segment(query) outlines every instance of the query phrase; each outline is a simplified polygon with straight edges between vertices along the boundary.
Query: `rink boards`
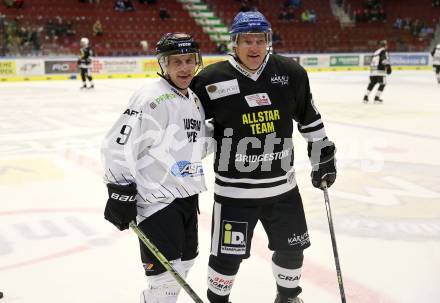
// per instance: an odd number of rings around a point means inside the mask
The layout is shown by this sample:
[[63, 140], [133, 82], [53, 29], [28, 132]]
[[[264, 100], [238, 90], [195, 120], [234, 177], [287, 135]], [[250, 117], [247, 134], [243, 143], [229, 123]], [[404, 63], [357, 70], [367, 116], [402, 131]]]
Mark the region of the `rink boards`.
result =
[[[77, 60], [75, 57], [48, 57], [46, 58], [22, 58], [0, 59], [0, 82], [13, 81], [36, 81], [59, 80], [75, 80], [79, 79]], [[156, 58], [150, 56], [148, 57], [94, 57], [92, 63], [92, 73], [95, 79], [107, 79], [144, 78], [157, 77], [157, 74], [160, 70]], [[329, 71], [359, 71], [368, 70], [371, 60], [372, 55], [369, 53], [337, 53], [333, 54], [283, 54], [300, 63], [305, 69], [312, 72]], [[432, 59], [429, 53], [418, 52], [420, 53], [390, 53], [391, 64], [394, 70], [427, 70], [431, 69]], [[227, 60], [228, 56], [217, 56], [207, 55], [202, 58], [205, 66], [220, 61]]]

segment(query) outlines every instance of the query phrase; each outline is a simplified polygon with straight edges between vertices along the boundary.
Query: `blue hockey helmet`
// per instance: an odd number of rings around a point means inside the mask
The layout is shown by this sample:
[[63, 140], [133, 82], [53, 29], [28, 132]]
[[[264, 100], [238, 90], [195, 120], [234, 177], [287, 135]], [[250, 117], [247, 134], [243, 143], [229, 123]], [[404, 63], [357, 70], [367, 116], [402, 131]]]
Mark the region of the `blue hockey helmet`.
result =
[[237, 44], [237, 38], [239, 34], [254, 33], [264, 33], [266, 36], [266, 40], [269, 48], [272, 44], [272, 31], [271, 26], [267, 19], [264, 16], [264, 15], [257, 11], [249, 11], [247, 12], [241, 12], [236, 15], [234, 19], [229, 32], [231, 36], [231, 40], [234, 46], [238, 45]]

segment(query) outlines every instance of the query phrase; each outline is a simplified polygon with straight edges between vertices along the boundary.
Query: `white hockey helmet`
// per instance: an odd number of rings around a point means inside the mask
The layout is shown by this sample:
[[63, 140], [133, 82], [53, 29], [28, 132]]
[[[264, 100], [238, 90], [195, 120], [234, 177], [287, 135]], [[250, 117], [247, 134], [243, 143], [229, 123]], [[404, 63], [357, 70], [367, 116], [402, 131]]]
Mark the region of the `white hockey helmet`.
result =
[[84, 47], [89, 45], [89, 39], [85, 37], [82, 37], [80, 41], [81, 46], [82, 46]]

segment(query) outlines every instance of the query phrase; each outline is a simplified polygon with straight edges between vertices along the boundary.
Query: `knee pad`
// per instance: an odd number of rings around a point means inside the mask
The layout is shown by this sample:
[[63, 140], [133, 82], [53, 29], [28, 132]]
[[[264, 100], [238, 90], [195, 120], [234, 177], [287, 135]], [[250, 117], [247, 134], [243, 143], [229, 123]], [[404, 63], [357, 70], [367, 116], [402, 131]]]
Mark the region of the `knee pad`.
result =
[[237, 273], [241, 262], [241, 258], [228, 258], [211, 255], [209, 260], [208, 273], [208, 293], [207, 295], [210, 302], [214, 302], [219, 303], [228, 302], [228, 298], [230, 293]]
[[[175, 303], [180, 292], [181, 288], [173, 276], [167, 271], [156, 275], [147, 276], [148, 283], [148, 287], [141, 293], [140, 300], [141, 303], [157, 302], [164, 303]], [[181, 276], [185, 276], [185, 267], [182, 261], [179, 259], [170, 262], [174, 268]]]
[[291, 290], [295, 289], [300, 292], [299, 283], [301, 276], [301, 272], [303, 261], [303, 251], [302, 250], [298, 251], [275, 251], [272, 257], [272, 266], [273, 274], [275, 278], [278, 288], [278, 292], [287, 292], [286, 289]]

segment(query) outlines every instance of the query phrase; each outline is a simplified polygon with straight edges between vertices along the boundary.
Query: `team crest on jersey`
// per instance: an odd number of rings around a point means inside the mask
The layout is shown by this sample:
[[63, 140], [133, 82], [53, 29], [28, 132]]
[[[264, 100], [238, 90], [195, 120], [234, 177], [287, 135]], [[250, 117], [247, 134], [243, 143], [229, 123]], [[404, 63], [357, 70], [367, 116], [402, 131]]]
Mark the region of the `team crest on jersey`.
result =
[[183, 161], [179, 161], [174, 164], [171, 168], [170, 170], [172, 175], [176, 176], [177, 177], [192, 177], [204, 175], [202, 164], [200, 162], [192, 163], [188, 161], [184, 160]]
[[275, 75], [271, 77], [271, 83], [274, 84], [288, 85], [289, 81], [289, 76], [287, 75], [283, 75], [279, 76], [275, 74]]
[[244, 96], [250, 108], [251, 107], [255, 107], [262, 106], [271, 105], [271, 102], [269, 96], [265, 93], [258, 93], [256, 94]]
[[231, 95], [239, 94], [241, 92], [240, 91], [237, 79], [233, 79], [233, 80], [224, 81], [211, 84], [206, 86], [205, 88], [211, 100], [213, 100]]

